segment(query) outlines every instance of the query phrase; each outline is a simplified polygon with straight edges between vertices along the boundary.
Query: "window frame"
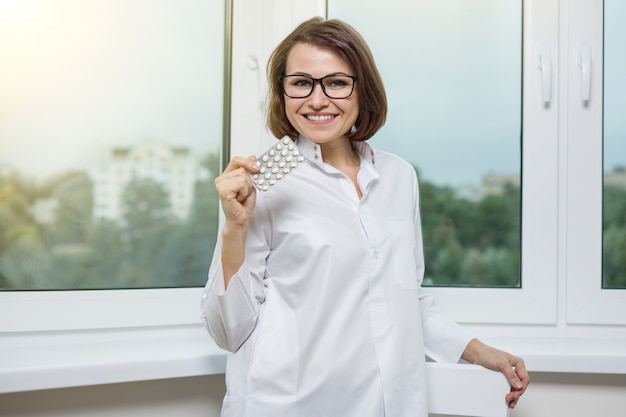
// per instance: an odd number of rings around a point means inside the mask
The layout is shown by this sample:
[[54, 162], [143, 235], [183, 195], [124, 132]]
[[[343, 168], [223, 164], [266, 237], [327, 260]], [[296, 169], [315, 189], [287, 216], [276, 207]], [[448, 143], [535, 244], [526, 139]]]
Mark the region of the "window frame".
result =
[[526, 0], [523, 6], [523, 64], [522, 156], [522, 225], [521, 288], [425, 288], [426, 292], [434, 294], [441, 309], [458, 322], [468, 324], [515, 324], [552, 325], [557, 323], [557, 310], [555, 301], [557, 297], [558, 249], [557, 223], [558, 215], [558, 167], [555, 162], [558, 158], [558, 87], [552, 75], [549, 104], [542, 100], [542, 76], [538, 68], [539, 48], [548, 45], [553, 75], [558, 73], [558, 60], [554, 53], [557, 49], [559, 12], [557, 1], [545, 2], [537, 0]]
[[[187, 325], [199, 323], [199, 302], [202, 288], [186, 288], [115, 289], [107, 290], [17, 291], [0, 291], [0, 335], [21, 332], [61, 332], [66, 331]], [[227, 160], [228, 154], [230, 115], [230, 58], [232, 51], [232, 32], [233, 0], [223, 0], [224, 24], [224, 80], [223, 107], [224, 126], [222, 134], [222, 159]]]
[[[564, 44], [563, 59], [569, 63], [565, 76], [568, 84], [562, 95], [562, 100], [567, 103], [567, 136], [562, 138], [563, 147], [567, 149], [567, 170], [566, 179], [567, 199], [565, 204], [567, 208], [567, 304], [566, 319], [569, 324], [591, 324], [626, 325], [626, 289], [602, 289], [603, 147], [603, 38], [603, 1], [579, 0], [567, 4], [568, 32], [563, 34], [571, 48], [566, 49]], [[581, 70], [578, 64], [580, 46], [585, 42], [591, 46], [591, 80], [590, 101], [582, 102]]]
[[[524, 5], [523, 133], [522, 228], [522, 289], [444, 288], [424, 288], [436, 295], [438, 306], [452, 318], [481, 334], [597, 337], [597, 335], [626, 339], [626, 291], [590, 290], [590, 276], [600, 279], [601, 255], [601, 181], [593, 180], [593, 167], [600, 163], [596, 178], [601, 172], [601, 103], [591, 109], [574, 109], [570, 101], [580, 87], [572, 44], [585, 16], [593, 15], [596, 22], [591, 29], [594, 42], [598, 42], [598, 10], [602, 11], [602, 0], [525, 0]], [[156, 326], [199, 325], [200, 288], [34, 292], [0, 292], [0, 332], [24, 332], [103, 329]], [[296, 24], [312, 15], [325, 15], [326, 1], [319, 0], [271, 2], [267, 0], [234, 2], [226, 0], [228, 36], [232, 34], [231, 71], [226, 76], [235, 81], [225, 104], [233, 113], [227, 121], [229, 145], [222, 157], [226, 162], [230, 155], [246, 155], [264, 150], [273, 140], [264, 124], [265, 62], [274, 45]], [[550, 46], [552, 67], [551, 102], [546, 106], [541, 99], [542, 78], [538, 66], [539, 45]], [[594, 69], [593, 86], [601, 85], [601, 61]], [[591, 154], [594, 165], [581, 170], [575, 161], [586, 160]], [[593, 141], [581, 140], [586, 129], [592, 129]], [[250, 91], [257, 92], [255, 101], [250, 95]], [[236, 23], [231, 29], [231, 17]]]

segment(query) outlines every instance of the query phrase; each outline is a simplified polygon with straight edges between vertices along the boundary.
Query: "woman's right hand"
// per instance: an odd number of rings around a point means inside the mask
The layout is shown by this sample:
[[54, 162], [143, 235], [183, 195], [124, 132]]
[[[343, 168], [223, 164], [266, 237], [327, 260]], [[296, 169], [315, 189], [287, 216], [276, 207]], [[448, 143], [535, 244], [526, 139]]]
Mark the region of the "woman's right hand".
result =
[[215, 184], [222, 206], [226, 221], [232, 225], [243, 226], [247, 226], [256, 202], [256, 190], [247, 172], [258, 172], [259, 168], [255, 163], [256, 157], [251, 156], [247, 158], [241, 157], [234, 157], [230, 162], [222, 174], [215, 179]]

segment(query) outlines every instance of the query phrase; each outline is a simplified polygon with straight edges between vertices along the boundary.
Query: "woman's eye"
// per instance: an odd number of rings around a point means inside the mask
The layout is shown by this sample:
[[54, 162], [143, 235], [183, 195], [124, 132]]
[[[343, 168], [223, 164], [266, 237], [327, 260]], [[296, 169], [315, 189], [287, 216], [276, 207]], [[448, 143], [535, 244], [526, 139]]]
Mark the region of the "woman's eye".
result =
[[309, 88], [311, 84], [310, 80], [304, 79], [300, 79], [302, 80], [298, 80], [294, 81], [293, 85], [297, 87], [304, 88]]
[[330, 87], [342, 87], [346, 85], [346, 84], [347, 83], [342, 80], [332, 80], [329, 84]]
[[340, 89], [349, 88], [352, 84], [352, 79], [347, 77], [337, 77], [335, 78], [327, 79], [325, 85], [327, 88], [334, 89]]

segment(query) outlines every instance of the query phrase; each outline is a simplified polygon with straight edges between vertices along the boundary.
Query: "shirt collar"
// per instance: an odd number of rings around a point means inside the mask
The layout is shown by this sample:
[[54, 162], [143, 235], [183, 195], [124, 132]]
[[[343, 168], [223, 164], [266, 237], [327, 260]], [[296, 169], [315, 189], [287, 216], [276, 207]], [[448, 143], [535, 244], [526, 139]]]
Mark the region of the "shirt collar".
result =
[[[300, 134], [296, 141], [296, 145], [301, 154], [308, 160], [321, 164], [323, 161], [320, 146]], [[365, 160], [375, 167], [375, 161], [376, 157], [374, 149], [369, 144], [364, 141], [353, 141], [352, 143], [355, 150], [360, 157], [362, 161]]]

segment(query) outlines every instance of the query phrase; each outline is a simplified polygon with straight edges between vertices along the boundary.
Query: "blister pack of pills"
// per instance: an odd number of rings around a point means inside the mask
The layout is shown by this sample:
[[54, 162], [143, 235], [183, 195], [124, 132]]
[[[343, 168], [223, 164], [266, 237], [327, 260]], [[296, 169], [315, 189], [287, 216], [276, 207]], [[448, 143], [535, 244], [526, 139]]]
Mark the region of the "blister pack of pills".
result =
[[255, 162], [259, 168], [259, 172], [250, 174], [253, 182], [259, 191], [267, 191], [281, 181], [285, 176], [298, 167], [298, 164], [304, 161], [304, 159], [298, 150], [295, 144], [290, 138], [286, 136], [280, 140], [257, 158]]

